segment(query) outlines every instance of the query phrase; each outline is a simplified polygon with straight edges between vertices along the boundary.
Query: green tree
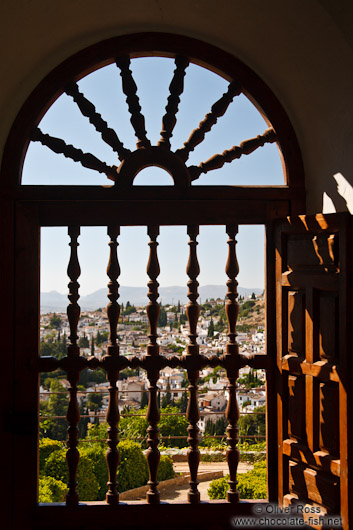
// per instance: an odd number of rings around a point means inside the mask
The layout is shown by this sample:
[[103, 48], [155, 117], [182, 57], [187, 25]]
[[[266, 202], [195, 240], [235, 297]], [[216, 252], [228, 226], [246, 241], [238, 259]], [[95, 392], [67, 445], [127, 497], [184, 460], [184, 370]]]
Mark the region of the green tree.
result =
[[142, 392], [142, 393], [140, 405], [140, 408], [143, 408], [147, 406], [148, 404], [148, 393], [145, 391]]
[[[41, 434], [54, 440], [59, 440], [63, 441], [66, 440], [66, 436], [68, 424], [65, 419], [68, 405], [68, 398], [65, 389], [58, 379], [52, 379], [50, 386], [50, 394], [46, 412], [51, 417], [43, 423], [41, 430]], [[62, 416], [65, 418], [54, 418], [57, 416]]]
[[102, 393], [92, 392], [88, 394], [87, 403], [87, 408], [92, 411], [94, 411], [94, 415], [97, 416], [97, 414], [101, 409], [103, 401]]
[[211, 318], [208, 328], [207, 336], [211, 338], [214, 336], [214, 329], [215, 331], [213, 319]]
[[158, 327], [165, 327], [167, 324], [167, 315], [165, 310], [163, 306], [161, 306], [158, 320]]
[[182, 436], [186, 438], [174, 439], [164, 439], [163, 442], [165, 446], [170, 447], [179, 447], [179, 448], [187, 446], [187, 440], [186, 442], [188, 422], [187, 417], [176, 414], [179, 412], [178, 407], [169, 405], [165, 408], [161, 408], [161, 418], [159, 423], [160, 435], [164, 437], [178, 436]]
[[170, 388], [170, 384], [169, 379], [168, 377], [166, 388], [166, 393], [164, 394], [162, 398], [161, 407], [164, 408], [171, 404], [172, 402]]
[[179, 400], [175, 401], [175, 405], [176, 405], [180, 412], [185, 413], [187, 409], [188, 399], [187, 392], [183, 392], [182, 395], [182, 396]]
[[51, 316], [49, 323], [49, 327], [53, 329], [60, 329], [62, 324], [62, 321], [60, 316], [55, 313]]
[[79, 338], [78, 343], [79, 347], [84, 348], [89, 348], [89, 340], [85, 333], [84, 333], [82, 337]]

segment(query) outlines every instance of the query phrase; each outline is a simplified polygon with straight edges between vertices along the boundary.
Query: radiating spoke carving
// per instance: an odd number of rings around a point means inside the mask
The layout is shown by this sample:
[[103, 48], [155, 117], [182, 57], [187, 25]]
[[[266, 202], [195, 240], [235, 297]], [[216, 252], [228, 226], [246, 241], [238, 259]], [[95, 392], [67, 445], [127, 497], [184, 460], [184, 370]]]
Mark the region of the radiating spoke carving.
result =
[[102, 139], [117, 153], [121, 161], [131, 152], [124, 147], [123, 143], [119, 139], [116, 133], [113, 129], [109, 128], [107, 123], [96, 110], [94, 105], [79, 91], [79, 86], [75, 83], [70, 83], [66, 89], [66, 94], [72, 97], [83, 115], [88, 118], [90, 122], [101, 135]]
[[160, 494], [158, 490], [157, 472], [160, 459], [160, 453], [158, 449], [159, 437], [159, 431], [158, 424], [160, 417], [157, 395], [158, 391], [157, 382], [159, 378], [159, 365], [158, 361], [159, 351], [159, 346], [157, 342], [157, 326], [160, 309], [158, 302], [158, 285], [157, 277], [159, 276], [160, 270], [157, 252], [157, 238], [159, 234], [159, 226], [148, 226], [148, 233], [150, 240], [149, 245], [150, 249], [149, 260], [147, 266], [147, 273], [150, 279], [148, 283], [148, 294], [149, 302], [146, 307], [149, 323], [149, 343], [147, 347], [147, 355], [145, 359], [149, 384], [149, 400], [147, 414], [148, 427], [147, 432], [148, 436], [147, 440], [148, 446], [147, 455], [147, 460], [149, 472], [149, 490], [146, 495], [148, 504], [156, 504], [160, 502]]
[[67, 314], [70, 328], [69, 343], [67, 357], [67, 376], [70, 384], [69, 391], [69, 403], [66, 417], [69, 425], [68, 430], [68, 439], [67, 443], [68, 449], [66, 455], [68, 465], [69, 477], [69, 490], [67, 494], [66, 501], [68, 505], [78, 505], [78, 499], [76, 475], [79, 458], [79, 453], [77, 448], [78, 442], [78, 424], [80, 417], [79, 407], [77, 397], [77, 385], [79, 378], [79, 348], [77, 343], [78, 337], [77, 331], [80, 312], [80, 308], [78, 304], [79, 295], [78, 291], [79, 287], [78, 279], [80, 275], [80, 267], [77, 254], [78, 240], [80, 229], [78, 226], [71, 226], [68, 231], [70, 238], [71, 253], [67, 272], [70, 279], [69, 286], [69, 293], [68, 297], [70, 302], [67, 308]]
[[228, 340], [225, 361], [228, 380], [228, 384], [227, 388], [229, 397], [226, 412], [226, 418], [228, 422], [227, 431], [227, 441], [228, 445], [226, 456], [229, 468], [229, 473], [230, 477], [229, 482], [230, 489], [227, 493], [227, 500], [230, 502], [238, 502], [239, 498], [239, 493], [237, 490], [237, 470], [240, 458], [240, 453], [237, 447], [238, 439], [238, 432], [239, 410], [236, 395], [236, 383], [241, 363], [239, 358], [238, 346], [236, 340], [236, 326], [239, 306], [237, 300], [238, 294], [237, 289], [238, 283], [236, 279], [239, 272], [239, 268], [236, 255], [236, 236], [238, 229], [237, 225], [226, 226], [226, 230], [229, 237], [228, 242], [228, 258], [225, 271], [228, 277], [227, 285], [228, 289], [226, 295], [228, 299], [225, 308], [228, 324]]
[[108, 287], [109, 291], [108, 296], [109, 302], [107, 306], [107, 313], [110, 331], [109, 338], [109, 344], [106, 356], [104, 360], [107, 371], [107, 379], [109, 382], [109, 402], [106, 416], [106, 420], [109, 426], [108, 433], [106, 458], [108, 470], [108, 490], [106, 494], [106, 502], [109, 504], [117, 504], [119, 500], [116, 477], [120, 458], [117, 448], [118, 440], [118, 426], [120, 417], [118, 405], [118, 394], [117, 383], [119, 376], [118, 362], [119, 354], [119, 347], [117, 343], [117, 327], [120, 314], [120, 306], [117, 301], [119, 296], [119, 284], [117, 280], [120, 274], [120, 268], [118, 260], [117, 249], [118, 245], [117, 238], [120, 233], [120, 228], [116, 226], [108, 227], [110, 254], [107, 270], [107, 274], [110, 280]]
[[188, 454], [188, 460], [190, 472], [190, 488], [188, 492], [188, 502], [197, 504], [200, 500], [200, 494], [197, 487], [199, 482], [197, 478], [200, 455], [198, 447], [199, 439], [198, 440], [199, 433], [198, 422], [200, 418], [197, 394], [197, 383], [199, 376], [199, 348], [197, 344], [197, 326], [200, 310], [199, 304], [197, 303], [198, 293], [198, 283], [197, 278], [200, 272], [196, 249], [197, 245], [197, 236], [199, 232], [199, 226], [188, 226], [189, 243], [189, 258], [186, 271], [190, 279], [187, 284], [189, 289], [187, 294], [189, 301], [186, 308], [186, 312], [189, 325], [189, 343], [185, 360], [186, 364], [189, 383], [188, 389], [189, 393], [189, 398], [186, 415], [189, 422], [187, 430], [189, 447]]
[[157, 145], [152, 145], [147, 136], [145, 118], [141, 111], [138, 89], [132, 73], [130, 56], [126, 54], [116, 57], [115, 62], [120, 71], [122, 82], [122, 91], [126, 98], [131, 123], [137, 140], [135, 149], [131, 151], [124, 146], [116, 131], [112, 129], [97, 111], [95, 106], [79, 89], [78, 84], [74, 81], [68, 81], [65, 90], [66, 94], [73, 98], [82, 115], [86, 117], [100, 135], [104, 142], [112, 148], [121, 162], [119, 166], [109, 165], [92, 154], [68, 144], [62, 139], [43, 133], [38, 127], [31, 133], [31, 140], [46, 146], [56, 153], [61, 154], [87, 168], [103, 174], [116, 183], [115, 188], [121, 191], [132, 187], [135, 178], [142, 169], [151, 166], [160, 167], [171, 174], [176, 187], [186, 189], [204, 173], [221, 168], [226, 163], [230, 163], [244, 155], [248, 155], [268, 143], [277, 142], [276, 132], [271, 128], [253, 138], [247, 139], [220, 153], [210, 156], [207, 160], [196, 165], [186, 165], [191, 152], [204, 141], [206, 135], [227, 111], [234, 98], [242, 93], [243, 87], [239, 80], [232, 80], [223, 94], [212, 106], [210, 110], [191, 133], [181, 148], [174, 151], [171, 150], [171, 140], [177, 120], [177, 115], [184, 90], [184, 78], [190, 61], [188, 57], [177, 55], [175, 59], [175, 67], [169, 87], [169, 93], [162, 121], [162, 128]]
[[147, 139], [145, 127], [145, 119], [141, 112], [141, 108], [137, 94], [137, 87], [133, 78], [132, 73], [129, 67], [130, 65], [130, 58], [127, 56], [122, 56], [116, 59], [116, 65], [120, 68], [122, 80], [122, 87], [123, 91], [126, 96], [126, 100], [131, 117], [130, 121], [135, 131], [135, 134], [138, 140], [137, 144], [137, 148], [146, 147], [150, 147], [150, 141]]
[[82, 166], [99, 172], [100, 173], [105, 173], [108, 178], [115, 181], [117, 166], [109, 166], [90, 153], [84, 153], [82, 150], [78, 149], [71, 145], [66, 144], [64, 140], [54, 137], [44, 133], [37, 127], [32, 133], [31, 140], [35, 142], [39, 142], [43, 145], [49, 148], [54, 152], [58, 154], [62, 154], [67, 158], [69, 158], [76, 162], [80, 162]]
[[184, 144], [184, 147], [176, 151], [176, 154], [185, 162], [186, 162], [191, 151], [204, 140], [206, 133], [210, 131], [212, 127], [216, 124], [219, 117], [223, 116], [228, 108], [229, 104], [233, 101], [234, 97], [241, 93], [241, 86], [238, 82], [234, 81], [229, 84], [227, 92], [211, 107], [211, 112], [207, 114], [204, 119], [200, 122], [199, 127], [192, 132], [188, 139]]
[[263, 135], [259, 135], [255, 138], [249, 139], [241, 142], [239, 146], [233, 146], [230, 150], [226, 150], [221, 154], [215, 154], [205, 162], [202, 163], [198, 166], [191, 166], [188, 168], [191, 176], [191, 180], [196, 180], [203, 173], [207, 173], [208, 171], [221, 168], [225, 163], [229, 163], [236, 159], [239, 159], [243, 154], [247, 155], [266, 144], [267, 143], [272, 143], [276, 141], [276, 135], [274, 129], [267, 129]]
[[162, 124], [163, 128], [161, 132], [161, 139], [158, 145], [163, 145], [170, 148], [170, 141], [176, 122], [176, 115], [178, 111], [178, 106], [180, 102], [180, 95], [182, 94], [184, 87], [184, 81], [185, 71], [189, 64], [189, 60], [184, 57], [178, 56], [175, 60], [176, 67], [172, 81], [169, 87], [170, 93], [167, 105], [165, 109], [166, 113], [162, 120]]

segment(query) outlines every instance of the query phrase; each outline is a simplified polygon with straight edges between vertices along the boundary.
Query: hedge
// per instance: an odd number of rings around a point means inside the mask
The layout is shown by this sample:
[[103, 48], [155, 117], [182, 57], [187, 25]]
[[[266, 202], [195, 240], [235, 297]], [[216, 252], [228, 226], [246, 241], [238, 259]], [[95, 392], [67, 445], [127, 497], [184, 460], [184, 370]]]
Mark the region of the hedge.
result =
[[41, 477], [39, 480], [39, 497], [38, 501], [42, 503], [65, 502], [65, 497], [68, 491], [68, 487], [61, 480], [57, 480], [54, 478], [49, 476], [47, 477]]
[[[246, 473], [239, 473], [237, 476], [238, 483], [237, 488], [239, 491], [241, 499], [266, 499], [267, 497], [266, 462], [254, 463], [254, 468]], [[224, 477], [211, 481], [208, 493], [210, 499], [225, 499], [229, 486], [228, 484], [229, 474]]]

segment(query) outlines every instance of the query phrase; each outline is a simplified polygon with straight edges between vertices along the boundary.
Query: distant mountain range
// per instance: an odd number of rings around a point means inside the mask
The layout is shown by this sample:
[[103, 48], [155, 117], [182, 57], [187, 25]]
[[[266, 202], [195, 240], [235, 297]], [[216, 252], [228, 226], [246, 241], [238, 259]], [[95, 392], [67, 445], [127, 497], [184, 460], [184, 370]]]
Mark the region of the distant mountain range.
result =
[[[55, 291], [41, 293], [41, 313], [56, 311], [65, 311], [68, 304], [68, 296]], [[120, 286], [119, 291], [120, 296], [118, 302], [126, 304], [127, 300], [132, 304], [138, 306], [145, 306], [148, 302], [147, 294], [148, 290], [147, 287], [136, 287]], [[177, 304], [179, 300], [182, 305], [188, 302], [187, 293], [187, 287], [177, 286], [159, 287], [159, 301], [163, 304]], [[108, 291], [107, 288], [102, 288], [89, 295], [83, 296], [79, 299], [79, 304], [82, 310], [94, 310], [98, 308], [106, 306], [108, 302], [107, 295]], [[211, 298], [217, 299], [218, 298], [224, 299], [227, 291], [227, 287], [223, 285], [208, 285], [199, 287], [200, 298], [202, 303]], [[254, 288], [246, 288], [238, 287], [239, 294], [246, 297], [251, 296], [252, 293], [261, 294], [264, 289]]]

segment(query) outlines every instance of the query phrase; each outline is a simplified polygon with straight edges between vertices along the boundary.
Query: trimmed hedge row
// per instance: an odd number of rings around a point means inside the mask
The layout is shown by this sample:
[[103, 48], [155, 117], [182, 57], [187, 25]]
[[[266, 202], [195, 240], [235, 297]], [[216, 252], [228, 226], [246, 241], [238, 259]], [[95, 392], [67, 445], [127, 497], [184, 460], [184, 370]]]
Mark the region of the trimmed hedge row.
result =
[[[241, 499], [266, 499], [267, 497], [266, 462], [262, 461], [254, 464], [254, 468], [246, 473], [239, 473], [237, 476], [238, 483], [237, 488], [239, 490]], [[225, 499], [229, 486], [228, 484], [229, 474], [224, 477], [211, 481], [208, 493], [210, 499]]]
[[[59, 502], [63, 501], [67, 492], [68, 473], [66, 459], [66, 450], [62, 443], [48, 439], [41, 439], [40, 444], [40, 470], [39, 493], [39, 502]], [[108, 475], [104, 449], [101, 444], [92, 444], [86, 447], [80, 448], [80, 458], [77, 471], [78, 493], [81, 500], [87, 501], [104, 500], [107, 487]], [[120, 462], [117, 475], [118, 489], [121, 492], [135, 488], [146, 484], [148, 480], [148, 471], [146, 459], [139, 444], [129, 440], [124, 440], [117, 445], [120, 455]], [[173, 463], [170, 457], [162, 455], [160, 461], [157, 478], [160, 482], [174, 477]]]

